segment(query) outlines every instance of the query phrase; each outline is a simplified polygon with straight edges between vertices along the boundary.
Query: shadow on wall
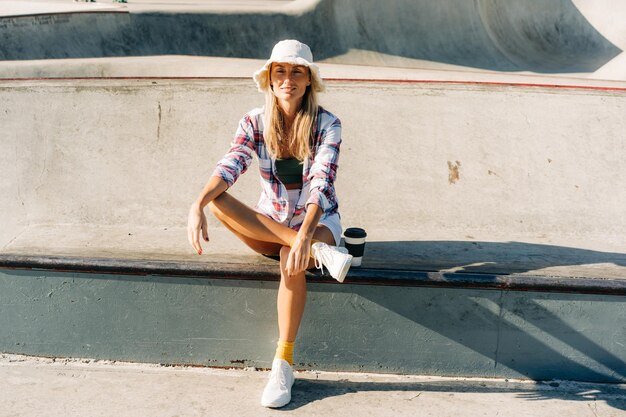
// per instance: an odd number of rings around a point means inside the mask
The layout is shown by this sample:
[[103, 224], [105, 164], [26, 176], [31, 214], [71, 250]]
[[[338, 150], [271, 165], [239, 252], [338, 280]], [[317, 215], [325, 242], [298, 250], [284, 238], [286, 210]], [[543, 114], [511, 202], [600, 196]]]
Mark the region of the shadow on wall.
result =
[[[626, 321], [623, 296], [486, 289], [407, 287], [379, 285], [339, 284], [333, 283], [311, 287], [310, 319], [305, 320], [301, 337], [307, 342], [301, 346], [302, 366], [312, 367], [321, 358], [332, 363], [334, 369], [347, 370], [377, 369], [381, 372], [413, 372], [418, 369], [425, 374], [523, 377], [536, 381], [554, 379], [608, 383], [623, 383], [626, 379], [626, 361], [623, 346], [626, 341], [626, 334], [622, 323]], [[470, 249], [470, 260], [480, 262], [488, 260], [502, 268], [504, 264], [497, 261], [497, 251], [502, 256], [512, 256], [507, 252], [550, 252], [554, 258], [543, 263], [545, 267], [563, 265], [566, 257], [568, 263], [612, 262], [626, 267], [626, 255], [553, 246], [480, 242], [481, 247], [487, 247], [494, 258], [485, 258], [478, 252], [472, 253], [474, 242], [373, 242], [381, 248], [380, 261], [388, 260], [390, 270], [397, 255], [391, 248], [408, 246], [416, 253], [446, 246], [446, 254]], [[539, 400], [545, 393], [533, 392], [524, 394]], [[346, 310], [343, 320], [336, 317], [336, 308]], [[238, 285], [254, 287], [258, 283], [242, 280]], [[384, 391], [384, 386], [363, 384]], [[366, 246], [366, 257], [371, 258], [370, 248]], [[320, 332], [325, 335], [322, 344], [319, 340]], [[446, 266], [462, 265], [451, 261]], [[312, 276], [308, 282], [317, 283]], [[581, 394], [580, 400], [589, 399]]]
[[[463, 367], [479, 370], [478, 375], [516, 375], [535, 380], [557, 379], [609, 383], [623, 383], [626, 378], [626, 358], [623, 353], [626, 334], [622, 324], [626, 318], [623, 308], [624, 298], [620, 296], [503, 290], [437, 289], [419, 287], [396, 289], [390, 286], [353, 285], [337, 286], [320, 286], [316, 291], [327, 292], [346, 291], [358, 297], [349, 306], [368, 316], [372, 310], [368, 301], [405, 319], [403, 331], [393, 331], [385, 326], [369, 330], [367, 326], [380, 326], [366, 319], [352, 323], [353, 331], [360, 335], [347, 348], [340, 339], [327, 342], [330, 350], [342, 354], [338, 369], [352, 369], [354, 357], [345, 355], [347, 350], [356, 352], [363, 356], [371, 367], [372, 363], [385, 364], [380, 371], [404, 372], [420, 368], [425, 374], [454, 375]], [[437, 252], [457, 258], [441, 262], [439, 266], [475, 272], [468, 264], [489, 264], [493, 272], [510, 273], [513, 267], [522, 272], [533, 268], [594, 263], [610, 263], [626, 267], [626, 255], [555, 246], [518, 243], [470, 242], [374, 242], [366, 248], [366, 257], [370, 258], [375, 252], [380, 267], [387, 259], [387, 268], [396, 268], [392, 261], [398, 258], [397, 250], [405, 250], [404, 256], [419, 256], [425, 258]], [[385, 339], [385, 344], [390, 349], [385, 356], [381, 356], [372, 332]], [[524, 394], [535, 399], [544, 398], [544, 391]], [[312, 346], [310, 356], [320, 354]], [[588, 399], [581, 394], [579, 400]]]
[[[372, 291], [366, 288], [354, 287], [353, 292], [409, 320], [420, 328], [427, 328], [451, 341], [472, 351], [493, 362], [494, 369], [506, 374], [507, 369], [532, 380], [559, 379], [596, 382], [623, 382], [626, 378], [626, 361], [604, 346], [616, 346], [615, 342], [624, 338], [623, 334], [617, 335], [605, 334], [587, 323], [599, 322], [624, 305], [620, 297], [587, 296], [551, 293], [511, 292], [482, 292], [483, 297], [461, 292], [450, 294], [443, 299], [438, 294], [431, 299], [416, 300], [414, 292], [392, 293], [381, 291]], [[577, 311], [577, 303], [589, 304], [598, 301], [596, 310], [590, 312], [588, 306]], [[582, 316], [573, 319], [571, 324], [563, 319], [572, 309]], [[615, 317], [615, 332], [619, 333], [620, 317]], [[443, 354], [430, 352], [438, 358]], [[428, 350], [428, 340], [423, 347]], [[450, 349], [440, 345], [439, 349]]]
[[[436, 271], [444, 270], [454, 272], [501, 274], [526, 273], [548, 268], [571, 267], [602, 264], [626, 267], [626, 253], [605, 252], [561, 246], [516, 242], [454, 241], [374, 241], [366, 243], [366, 253], [363, 261], [366, 267], [379, 268]], [[610, 267], [607, 271], [597, 270], [597, 274], [615, 273], [620, 274], [622, 278], [626, 277], [626, 270], [614, 272]], [[605, 275], [598, 278], [611, 278]]]
[[350, 43], [343, 43], [344, 49], [354, 48], [378, 52], [395, 56], [501, 71], [570, 72], [592, 72], [622, 52], [595, 29], [570, 0], [532, 0], [520, 2], [493, 0], [458, 1], [398, 0], [383, 3], [376, 0], [334, 0], [338, 39], [349, 39]]
[[[313, 10], [297, 15], [272, 12], [264, 13], [203, 14], [125, 13], [93, 13], [32, 17], [0, 18], [0, 58], [12, 60], [117, 56], [138, 56], [172, 54], [266, 59], [276, 41], [287, 38], [296, 38], [310, 45], [317, 60], [339, 57], [334, 62], [385, 65], [385, 55], [502, 71], [569, 72], [593, 72], [622, 51], [595, 30], [570, 0], [530, 0], [523, 2], [502, 2], [494, 0], [465, 1], [395, 0], [384, 2], [376, 0], [320, 0]], [[358, 57], [342, 60], [341, 56], [354, 49], [366, 51]]]

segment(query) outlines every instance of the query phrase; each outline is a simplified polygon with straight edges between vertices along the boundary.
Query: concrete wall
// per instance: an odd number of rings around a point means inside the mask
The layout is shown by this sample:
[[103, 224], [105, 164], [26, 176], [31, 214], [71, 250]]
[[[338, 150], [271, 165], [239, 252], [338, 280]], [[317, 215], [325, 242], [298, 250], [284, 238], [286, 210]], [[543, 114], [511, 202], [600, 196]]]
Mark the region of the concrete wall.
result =
[[[331, 82], [321, 102], [343, 119], [343, 143], [337, 185], [344, 225], [363, 225], [377, 238], [385, 240], [457, 239], [469, 236], [490, 241], [512, 240], [563, 243], [582, 248], [595, 242], [618, 253], [623, 247], [626, 225], [623, 209], [626, 204], [626, 179], [623, 174], [626, 91], [424, 83], [375, 83]], [[170, 226], [184, 228], [188, 206], [208, 179], [217, 160], [226, 152], [240, 116], [263, 101], [249, 80], [115, 80], [4, 82], [0, 84], [0, 123], [3, 127], [0, 149], [4, 164], [0, 165], [0, 205], [4, 224], [0, 244], [5, 244], [15, 236], [15, 228], [39, 224]], [[256, 163], [232, 190], [247, 203], [254, 204], [260, 194]]]
[[[411, 373], [456, 376], [515, 377], [534, 379], [564, 379], [604, 382], [626, 382], [626, 334], [622, 325], [626, 320], [625, 297], [440, 288], [417, 288], [310, 283], [306, 311], [296, 345], [295, 361], [298, 368], [307, 369]], [[277, 338], [275, 299], [277, 283], [269, 282], [154, 276], [106, 275], [0, 269], [0, 351], [33, 355], [94, 358], [171, 364], [178, 363], [214, 366], [244, 366], [270, 368]]]

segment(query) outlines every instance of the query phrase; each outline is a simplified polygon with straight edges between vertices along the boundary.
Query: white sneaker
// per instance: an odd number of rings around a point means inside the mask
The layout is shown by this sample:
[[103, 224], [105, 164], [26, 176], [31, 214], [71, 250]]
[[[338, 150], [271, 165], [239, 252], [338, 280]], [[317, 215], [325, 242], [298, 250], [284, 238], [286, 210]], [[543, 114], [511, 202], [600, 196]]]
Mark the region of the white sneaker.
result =
[[326, 266], [331, 276], [339, 282], [343, 282], [352, 262], [352, 255], [348, 254], [348, 250], [342, 247], [330, 246], [323, 242], [317, 242], [312, 245], [312, 253], [315, 260], [315, 264], [316, 268], [321, 269], [323, 274], [323, 266]]
[[269, 380], [262, 394], [261, 405], [265, 407], [276, 408], [282, 407], [291, 401], [291, 388], [294, 383], [294, 377], [292, 367], [286, 360], [280, 359], [274, 359], [272, 365], [272, 369], [269, 376]]

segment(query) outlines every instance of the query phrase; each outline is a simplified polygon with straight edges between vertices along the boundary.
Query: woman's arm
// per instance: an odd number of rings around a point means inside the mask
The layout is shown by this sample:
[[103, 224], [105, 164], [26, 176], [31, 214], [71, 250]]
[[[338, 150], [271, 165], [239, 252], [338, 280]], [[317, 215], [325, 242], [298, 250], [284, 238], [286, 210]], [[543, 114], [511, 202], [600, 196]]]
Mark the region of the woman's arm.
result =
[[188, 219], [188, 238], [189, 242], [199, 255], [203, 253], [199, 240], [200, 233], [205, 241], [209, 242], [206, 217], [202, 209], [234, 184], [241, 174], [245, 172], [251, 163], [253, 154], [256, 150], [254, 131], [252, 119], [246, 114], [241, 120], [229, 150], [226, 154], [218, 163], [211, 177], [189, 210]]
[[324, 211], [337, 204], [334, 186], [334, 182], [336, 177], [341, 141], [341, 121], [336, 117], [329, 125], [323, 129], [322, 138], [309, 172], [308, 178], [310, 182], [310, 195], [306, 203], [307, 208], [313, 203], [320, 207]]
[[207, 221], [203, 208], [221, 194], [228, 188], [228, 184], [220, 177], [212, 176], [196, 200], [191, 206], [188, 216], [188, 225], [187, 229], [189, 242], [199, 255], [203, 254], [199, 239], [201, 233], [205, 241], [209, 241]]
[[306, 213], [304, 221], [292, 246], [286, 268], [288, 273], [293, 273], [305, 270], [309, 263], [310, 251], [313, 236], [323, 212], [337, 204], [335, 194], [334, 183], [336, 176], [341, 140], [341, 121], [336, 117], [325, 128], [308, 176], [310, 183], [310, 195], [306, 203]]
[[310, 252], [313, 236], [323, 212], [321, 208], [315, 204], [308, 204], [305, 218], [291, 247], [286, 266], [286, 272], [290, 275], [303, 271], [308, 267], [310, 256]]
[[240, 121], [238, 128], [232, 141], [229, 150], [218, 163], [212, 175], [222, 178], [230, 188], [244, 172], [245, 173], [252, 161], [253, 155], [256, 151], [256, 142], [255, 131], [251, 117], [246, 114]]
[[192, 206], [196, 206], [197, 208], [202, 209], [229, 188], [227, 183], [220, 177], [216, 176], [212, 176], [205, 186]]

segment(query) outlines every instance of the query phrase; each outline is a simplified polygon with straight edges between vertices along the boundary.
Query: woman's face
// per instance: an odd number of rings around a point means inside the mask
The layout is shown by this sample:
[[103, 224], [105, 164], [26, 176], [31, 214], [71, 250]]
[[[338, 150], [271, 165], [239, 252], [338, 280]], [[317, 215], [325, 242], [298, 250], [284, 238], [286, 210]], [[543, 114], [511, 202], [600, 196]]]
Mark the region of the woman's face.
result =
[[307, 66], [299, 65], [295, 65], [287, 63], [272, 63], [270, 70], [270, 81], [274, 95], [280, 100], [291, 102], [296, 102], [302, 99], [306, 91], [307, 86], [311, 84], [309, 69]]

